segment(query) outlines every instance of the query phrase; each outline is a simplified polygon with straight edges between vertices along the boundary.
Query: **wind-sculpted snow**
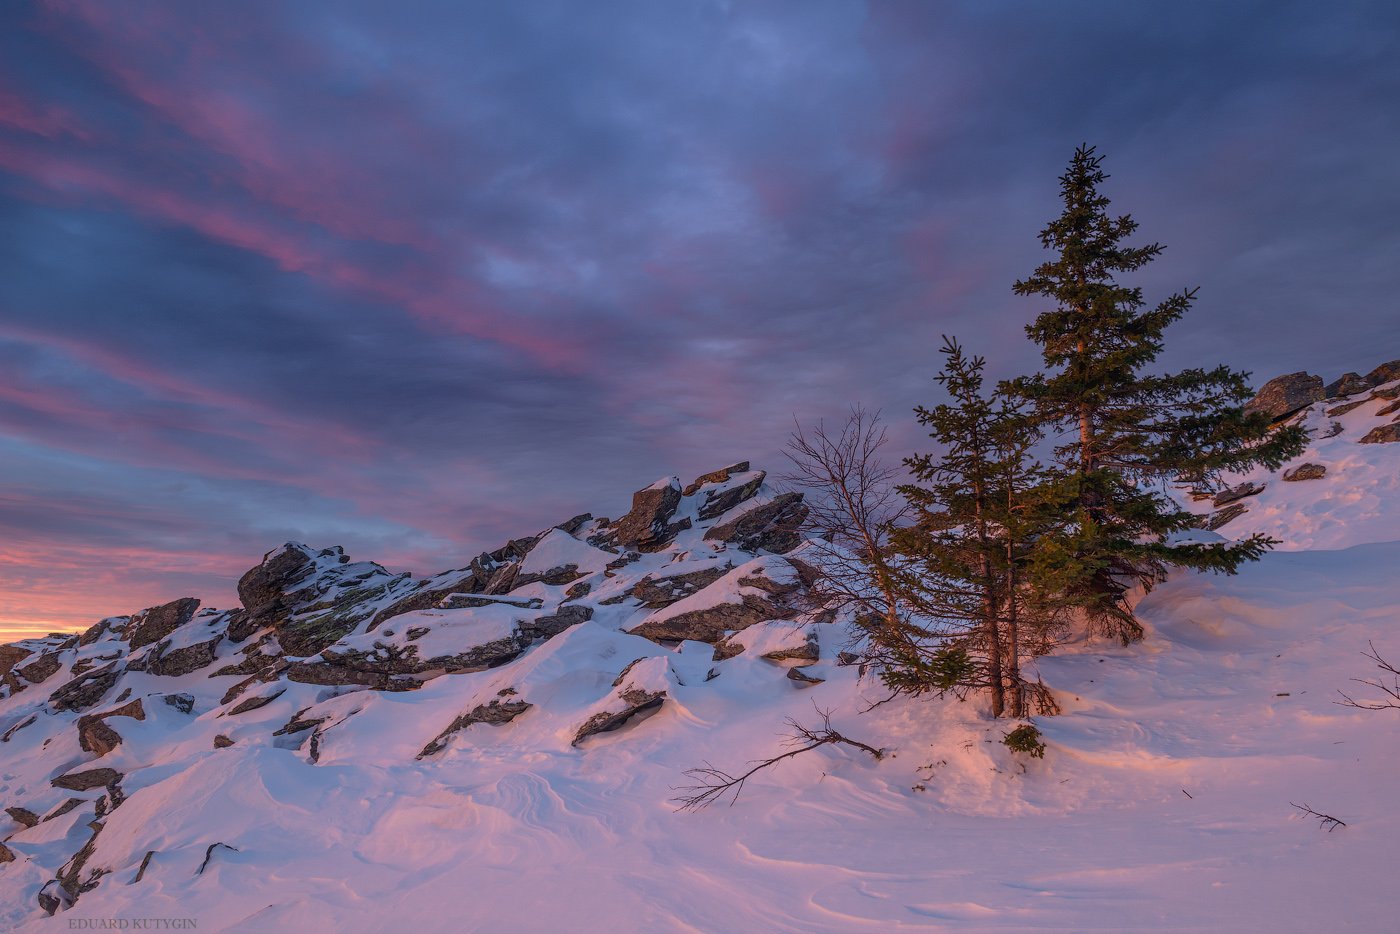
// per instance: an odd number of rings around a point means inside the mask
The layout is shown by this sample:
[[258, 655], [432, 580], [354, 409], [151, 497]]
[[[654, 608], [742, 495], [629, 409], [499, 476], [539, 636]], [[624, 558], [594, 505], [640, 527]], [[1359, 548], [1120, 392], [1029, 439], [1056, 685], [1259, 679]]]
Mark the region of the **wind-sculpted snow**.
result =
[[[1178, 575], [1140, 600], [1148, 640], [1130, 647], [1083, 639], [1042, 660], [1037, 671], [1065, 711], [1037, 721], [1050, 747], [1044, 759], [1021, 758], [999, 742], [1009, 726], [954, 698], [892, 700], [850, 658], [846, 620], [808, 611], [802, 582], [813, 548], [768, 552], [754, 542], [792, 544], [792, 501], [742, 464], [683, 485], [668, 478], [638, 493], [631, 512], [614, 522], [581, 515], [430, 578], [408, 578], [330, 550], [288, 544], [249, 573], [245, 608], [195, 610], [179, 627], [133, 649], [130, 636], [148, 619], [180, 618], [189, 605], [105, 620], [83, 634], [28, 641], [0, 650], [0, 809], [0, 913], [0, 928], [37, 931], [108, 918], [195, 918], [201, 930], [841, 931], [856, 930], [1383, 930], [1394, 920], [1388, 892], [1400, 822], [1392, 781], [1400, 764], [1400, 716], [1339, 706], [1336, 692], [1373, 673], [1363, 649], [1400, 660], [1400, 534], [1381, 532], [1400, 447], [1358, 443], [1379, 405], [1366, 403], [1304, 457], [1328, 463], [1324, 479], [1293, 482], [1262, 473], [1239, 526], [1300, 507], [1311, 538], [1229, 577]], [[821, 709], [842, 732], [889, 752], [881, 761], [837, 745], [793, 758], [750, 779], [735, 805], [682, 815], [671, 802], [688, 769], [708, 763], [733, 771], [783, 751], [787, 718], [815, 726]], [[1289, 805], [1304, 801], [1348, 823], [1327, 835]], [[771, 513], [737, 532], [736, 518]], [[1308, 551], [1325, 531], [1328, 551]], [[798, 665], [811, 682], [786, 677]]]

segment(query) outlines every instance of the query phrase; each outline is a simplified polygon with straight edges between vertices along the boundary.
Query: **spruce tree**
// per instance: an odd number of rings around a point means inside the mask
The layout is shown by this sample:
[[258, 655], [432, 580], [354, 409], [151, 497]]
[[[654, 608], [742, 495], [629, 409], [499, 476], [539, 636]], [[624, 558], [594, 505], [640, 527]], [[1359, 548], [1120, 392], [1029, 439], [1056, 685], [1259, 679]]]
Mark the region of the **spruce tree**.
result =
[[[1044, 497], [1050, 488], [1029, 456], [1036, 439], [1034, 424], [1024, 417], [1019, 401], [1002, 386], [989, 395], [983, 391], [983, 358], [966, 356], [956, 341], [944, 338], [945, 367], [937, 379], [951, 399], [931, 409], [920, 407], [915, 412], [943, 453], [917, 455], [905, 460], [914, 481], [899, 488], [912, 508], [914, 521], [892, 531], [896, 559], [890, 563], [911, 611], [904, 623], [904, 639], [882, 643], [885, 683], [906, 692], [986, 690], [994, 716], [1024, 716], [1027, 692], [1021, 673], [1021, 657], [1045, 652], [1057, 605], [1053, 590], [1040, 586], [1044, 580], [1058, 586], [1058, 578], [1041, 576], [1029, 562], [1035, 539], [1051, 534], [1050, 524], [1061, 523], [1064, 510]], [[886, 639], [882, 633], [871, 633], [873, 640]]]
[[1074, 500], [1075, 527], [1068, 539], [1047, 540], [1040, 562], [1063, 577], [1069, 595], [1099, 630], [1131, 642], [1143, 633], [1124, 598], [1133, 583], [1148, 588], [1162, 580], [1171, 565], [1233, 574], [1243, 562], [1257, 559], [1276, 542], [1259, 534], [1237, 542], [1172, 545], [1168, 537], [1192, 527], [1196, 518], [1166, 495], [1167, 484], [1178, 481], [1210, 485], [1225, 471], [1243, 471], [1259, 463], [1273, 469], [1303, 451], [1307, 435], [1297, 427], [1271, 429], [1267, 415], [1246, 413], [1242, 405], [1252, 396], [1245, 375], [1223, 366], [1160, 375], [1150, 369], [1163, 348], [1163, 332], [1192, 306], [1197, 290], [1186, 289], [1148, 308], [1141, 288], [1118, 281], [1161, 255], [1161, 244], [1127, 245], [1139, 225], [1128, 215], [1111, 216], [1109, 199], [1099, 191], [1107, 176], [1093, 147], [1079, 147], [1059, 181], [1064, 211], [1040, 232], [1041, 243], [1056, 255], [1014, 286], [1016, 294], [1049, 298], [1054, 306], [1039, 313], [1026, 332], [1040, 346], [1048, 373], [1018, 380], [1014, 389], [1032, 403], [1042, 426], [1062, 439], [1055, 456]]

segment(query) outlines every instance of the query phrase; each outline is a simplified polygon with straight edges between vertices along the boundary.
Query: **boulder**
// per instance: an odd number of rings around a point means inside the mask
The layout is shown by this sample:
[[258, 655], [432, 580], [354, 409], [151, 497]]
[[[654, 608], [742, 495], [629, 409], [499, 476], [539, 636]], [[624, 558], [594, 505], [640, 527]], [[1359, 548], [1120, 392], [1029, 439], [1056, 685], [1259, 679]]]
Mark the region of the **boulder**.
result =
[[1302, 371], [1274, 378], [1266, 383], [1255, 397], [1245, 404], [1246, 413], [1261, 412], [1268, 415], [1274, 421], [1278, 421], [1324, 398], [1325, 392], [1322, 378]]
[[809, 687], [818, 684], [824, 683], [824, 679], [807, 674], [804, 668], [800, 667], [795, 667], [788, 670], [787, 677], [790, 681], [794, 682], [797, 687]]
[[234, 745], [235, 741], [223, 734], [217, 734], [213, 740], [213, 747], [216, 749], [227, 748]]
[[1400, 442], [1400, 423], [1393, 422], [1373, 429], [1360, 439], [1360, 443], [1391, 443]]
[[76, 791], [86, 791], [96, 788], [114, 785], [122, 779], [122, 773], [110, 768], [97, 768], [68, 773], [51, 780], [51, 784], [55, 787]]
[[560, 606], [556, 613], [537, 617], [533, 621], [522, 623], [519, 630], [522, 640], [551, 639], [572, 627], [588, 621], [592, 619], [594, 611], [591, 607], [580, 605]]
[[233, 716], [253, 711], [272, 703], [286, 691], [285, 687], [267, 694], [246, 698], [228, 711], [226, 716]]
[[757, 624], [726, 637], [715, 645], [713, 661], [722, 661], [746, 652], [773, 662], [797, 661], [811, 663], [820, 660], [820, 644], [815, 628], [809, 625], [801, 626], [785, 620], [775, 620]]
[[15, 860], [15, 855], [12, 850], [11, 850], [2, 843], [0, 843], [0, 864], [12, 862]]
[[83, 716], [78, 719], [77, 726], [80, 746], [83, 750], [95, 754], [99, 759], [122, 743], [122, 737], [99, 717], [91, 716]]
[[0, 645], [0, 678], [9, 673], [17, 663], [33, 654], [32, 650], [18, 645]]
[[1370, 399], [1361, 399], [1352, 401], [1327, 409], [1326, 414], [1329, 417], [1339, 417], [1371, 401]]
[[1318, 479], [1324, 477], [1327, 469], [1325, 465], [1312, 463], [1305, 463], [1283, 471], [1282, 480], [1291, 482]]
[[1250, 496], [1257, 495], [1265, 489], [1266, 484], [1261, 483], [1245, 482], [1236, 487], [1224, 489], [1214, 497], [1213, 504], [1217, 507], [1221, 507], [1227, 504]]
[[705, 491], [705, 498], [698, 510], [698, 518], [703, 521], [718, 518], [731, 509], [754, 496], [761, 487], [766, 475], [764, 471], [754, 471], [741, 474], [731, 482], [727, 481], [714, 489]]
[[5, 808], [5, 812], [16, 822], [27, 828], [31, 828], [38, 825], [40, 818], [32, 811], [22, 807], [12, 806]]
[[290, 595], [314, 573], [316, 565], [314, 554], [304, 545], [289, 542], [281, 548], [267, 554], [259, 565], [246, 572], [238, 581], [237, 589], [241, 604], [251, 617], [272, 620], [288, 607]]
[[748, 552], [767, 551], [777, 553], [784, 553], [793, 549], [801, 542], [800, 530], [809, 513], [801, 492], [783, 493], [765, 503], [757, 504], [709, 529], [704, 536], [705, 540], [725, 542]]
[[22, 677], [30, 684], [39, 684], [54, 674], [63, 666], [58, 653], [45, 653], [35, 660], [24, 665], [15, 667], [14, 672]]
[[165, 638], [192, 619], [200, 604], [198, 598], [188, 597], [142, 611], [131, 618], [126, 627], [126, 635], [132, 651]]
[[60, 910], [70, 908], [74, 901], [73, 896], [57, 879], [49, 881], [42, 887], [37, 896], [37, 900], [42, 910], [51, 916]]
[[195, 700], [193, 695], [187, 693], [165, 694], [162, 700], [169, 706], [173, 707], [181, 713], [186, 714], [191, 714], [194, 708]]
[[607, 537], [614, 545], [635, 547], [638, 551], [655, 551], [665, 547], [682, 529], [690, 527], [688, 518], [673, 525], [668, 523], [682, 500], [678, 479], [671, 477], [661, 480], [649, 487], [634, 493], [631, 510], [614, 525]]
[[1375, 387], [1395, 380], [1400, 379], [1400, 360], [1394, 360], [1377, 366], [1362, 379], [1370, 386]]
[[116, 668], [114, 663], [72, 679], [60, 687], [49, 697], [49, 701], [55, 710], [77, 711], [96, 705], [117, 682], [123, 673]]
[[1371, 388], [1373, 384], [1369, 382], [1358, 374], [1353, 372], [1349, 372], [1325, 387], [1324, 391], [1326, 398], [1339, 398], [1354, 395]]
[[705, 485], [715, 483], [722, 483], [730, 479], [732, 475], [749, 471], [751, 465], [747, 460], [699, 476], [690, 484], [683, 489], [683, 496], [691, 496]]
[[146, 670], [151, 674], [161, 676], [182, 676], [213, 664], [216, 659], [216, 650], [223, 637], [219, 635], [209, 640], [172, 650], [167, 649], [168, 642], [157, 647], [155, 655], [148, 661]]
[[1400, 412], [1400, 399], [1381, 407], [1376, 413], [1376, 417], [1383, 417]]

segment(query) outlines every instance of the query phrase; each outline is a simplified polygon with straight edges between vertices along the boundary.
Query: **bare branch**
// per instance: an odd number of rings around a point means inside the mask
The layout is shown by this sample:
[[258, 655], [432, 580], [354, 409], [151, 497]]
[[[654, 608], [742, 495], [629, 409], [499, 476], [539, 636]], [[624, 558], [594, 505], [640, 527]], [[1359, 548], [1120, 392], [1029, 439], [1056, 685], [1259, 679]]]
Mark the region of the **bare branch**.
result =
[[1313, 809], [1306, 804], [1298, 804], [1290, 802], [1291, 806], [1295, 807], [1301, 811], [1306, 815], [1318, 819], [1320, 828], [1324, 828], [1331, 832], [1338, 828], [1347, 826], [1346, 823], [1332, 816], [1317, 811]]
[[1383, 676], [1375, 680], [1353, 678], [1352, 680], [1378, 690], [1389, 698], [1388, 700], [1360, 701], [1354, 699], [1343, 691], [1337, 691], [1344, 700], [1334, 702], [1341, 705], [1367, 710], [1400, 709], [1400, 670], [1380, 656], [1372, 641], [1368, 643], [1369, 651], [1362, 654], [1374, 661], [1379, 669], [1389, 675], [1389, 684]]
[[832, 727], [830, 719], [831, 710], [817, 710], [822, 720], [822, 728], [810, 729], [789, 718], [786, 722], [792, 731], [786, 744], [797, 747], [769, 759], [759, 760], [743, 774], [735, 776], [708, 763], [703, 767], [686, 770], [684, 774], [696, 780], [695, 784], [672, 788], [682, 793], [671, 799], [680, 811], [698, 811], [722, 799], [726, 794], [730, 794], [730, 807], [736, 802], [746, 781], [757, 772], [790, 758], [826, 745], [843, 744], [855, 747], [869, 754], [878, 761], [884, 757], [884, 751], [845, 736]]

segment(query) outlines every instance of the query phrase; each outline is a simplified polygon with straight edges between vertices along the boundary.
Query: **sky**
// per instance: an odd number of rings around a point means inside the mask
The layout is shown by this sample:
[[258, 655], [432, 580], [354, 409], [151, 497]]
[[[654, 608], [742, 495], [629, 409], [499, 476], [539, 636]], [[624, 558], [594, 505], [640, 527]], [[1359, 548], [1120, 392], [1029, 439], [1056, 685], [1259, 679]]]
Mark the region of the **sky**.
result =
[[793, 420], [840, 422], [852, 403], [884, 411], [897, 455], [922, 448], [911, 407], [935, 402], [939, 335], [954, 334], [999, 378], [1039, 365], [1022, 329], [1040, 307], [1010, 287], [1045, 257], [1035, 234], [1058, 210], [1056, 177], [1080, 143], [1106, 154], [1107, 194], [1167, 251], [1135, 280], [1154, 298], [1199, 285], [1197, 307], [1169, 332], [1164, 366], [1234, 365], [1264, 379], [1305, 368], [1329, 379], [1400, 356], [1400, 7], [1393, 3], [729, 2], [725, 0], [212, 3], [24, 0], [0, 6], [0, 639], [77, 626], [186, 595], [233, 606], [237, 576], [286, 539], [332, 546], [394, 568], [432, 573], [584, 511], [616, 517], [658, 476], [691, 476], [743, 458], [777, 472]]

